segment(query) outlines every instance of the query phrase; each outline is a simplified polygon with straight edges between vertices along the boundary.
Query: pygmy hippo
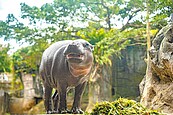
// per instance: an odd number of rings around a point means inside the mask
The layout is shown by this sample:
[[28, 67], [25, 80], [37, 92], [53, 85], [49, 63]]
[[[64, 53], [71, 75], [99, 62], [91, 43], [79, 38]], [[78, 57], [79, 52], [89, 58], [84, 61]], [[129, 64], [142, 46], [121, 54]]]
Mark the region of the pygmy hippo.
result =
[[[88, 42], [82, 39], [78, 39], [76, 40], [66, 40], [57, 42], [53, 44], [45, 50], [42, 56], [42, 58], [39, 70], [43, 83], [44, 87], [44, 102], [45, 108], [47, 113], [68, 113], [70, 112], [74, 114], [78, 114], [83, 113], [83, 112], [80, 107], [80, 103], [81, 99], [83, 93], [88, 79], [88, 75], [90, 72], [93, 62], [93, 56], [92, 52], [93, 50], [93, 46]], [[71, 111], [67, 111], [66, 94], [67, 92], [69, 87], [75, 87], [75, 93], [73, 105]], [[52, 97], [51, 99], [51, 97], [53, 88], [57, 90], [55, 92]]]

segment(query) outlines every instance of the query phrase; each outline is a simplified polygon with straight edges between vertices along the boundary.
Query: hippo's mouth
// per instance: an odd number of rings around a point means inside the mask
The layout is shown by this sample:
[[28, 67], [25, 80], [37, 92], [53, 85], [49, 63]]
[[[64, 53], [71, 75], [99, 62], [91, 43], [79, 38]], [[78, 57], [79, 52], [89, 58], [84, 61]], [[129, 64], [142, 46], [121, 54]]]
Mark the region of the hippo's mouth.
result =
[[76, 59], [83, 60], [84, 56], [84, 54], [71, 53], [69, 54], [67, 54], [66, 57], [68, 59]]

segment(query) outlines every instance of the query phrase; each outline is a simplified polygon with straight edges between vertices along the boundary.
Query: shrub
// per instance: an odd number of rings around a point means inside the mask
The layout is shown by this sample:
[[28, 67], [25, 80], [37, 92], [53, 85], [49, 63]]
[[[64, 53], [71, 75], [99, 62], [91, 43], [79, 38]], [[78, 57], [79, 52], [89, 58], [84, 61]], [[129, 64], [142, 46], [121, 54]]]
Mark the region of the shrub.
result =
[[140, 104], [140, 103], [133, 100], [129, 100], [124, 98], [120, 98], [112, 102], [103, 101], [105, 102], [96, 103], [90, 114], [91, 115], [164, 115], [155, 110], [151, 110], [146, 108]]

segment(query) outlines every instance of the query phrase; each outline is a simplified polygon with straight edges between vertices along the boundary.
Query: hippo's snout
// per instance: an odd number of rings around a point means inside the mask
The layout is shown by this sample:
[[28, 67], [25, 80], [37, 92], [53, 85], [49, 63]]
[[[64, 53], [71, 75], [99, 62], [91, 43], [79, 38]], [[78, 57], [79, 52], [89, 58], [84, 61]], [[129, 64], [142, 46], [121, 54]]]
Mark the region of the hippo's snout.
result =
[[65, 50], [64, 55], [66, 58], [68, 62], [73, 63], [81, 63], [84, 59], [85, 55], [85, 51], [83, 45], [81, 43], [75, 42], [71, 42], [73, 43], [69, 44]]
[[69, 54], [73, 54], [71, 53], [76, 54], [84, 54], [84, 48], [82, 44], [73, 42], [74, 43], [69, 44], [65, 50], [64, 53], [65, 56]]
[[81, 46], [80, 45], [76, 43], [72, 43], [71, 45], [70, 43], [68, 47], [71, 49], [77, 49]]

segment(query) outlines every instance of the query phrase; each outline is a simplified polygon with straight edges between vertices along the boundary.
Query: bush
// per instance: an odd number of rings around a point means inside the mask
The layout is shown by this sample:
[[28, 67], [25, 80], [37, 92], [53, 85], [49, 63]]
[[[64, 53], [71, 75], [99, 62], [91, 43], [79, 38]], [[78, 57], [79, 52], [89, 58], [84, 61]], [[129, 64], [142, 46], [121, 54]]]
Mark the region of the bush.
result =
[[144, 107], [138, 102], [134, 101], [135, 100], [130, 100], [122, 98], [119, 98], [118, 100], [111, 102], [103, 101], [105, 102], [96, 103], [90, 114], [91, 115], [164, 115], [155, 110], [151, 110]]

